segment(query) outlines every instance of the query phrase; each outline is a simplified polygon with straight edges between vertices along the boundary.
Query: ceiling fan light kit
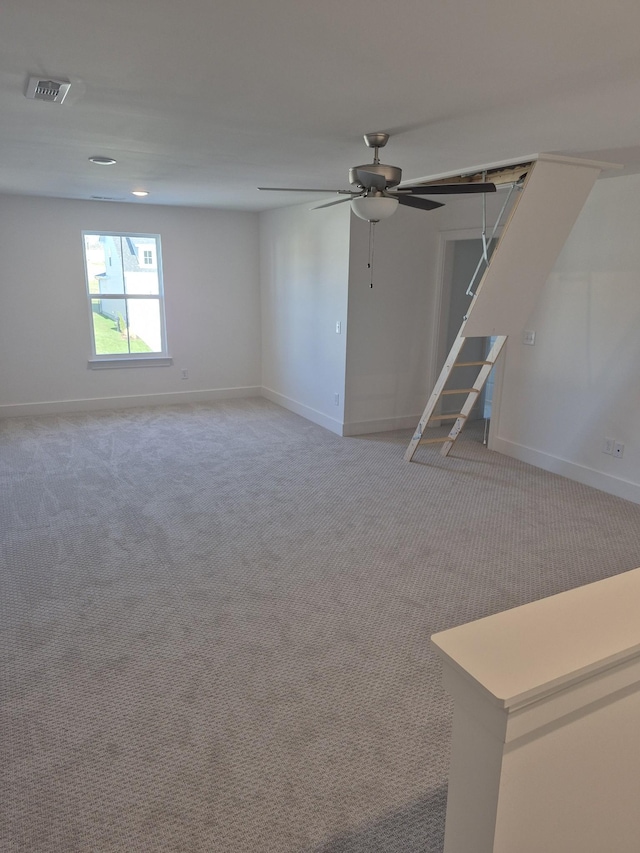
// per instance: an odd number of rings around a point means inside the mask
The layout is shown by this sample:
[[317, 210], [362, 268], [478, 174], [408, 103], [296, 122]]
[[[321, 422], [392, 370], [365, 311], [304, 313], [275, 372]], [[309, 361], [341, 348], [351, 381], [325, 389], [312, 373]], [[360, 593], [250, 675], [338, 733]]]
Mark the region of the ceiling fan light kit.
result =
[[260, 190], [270, 191], [335, 193], [344, 197], [338, 200], [319, 205], [315, 209], [327, 207], [350, 201], [352, 210], [357, 217], [370, 222], [376, 222], [389, 217], [396, 211], [398, 204], [423, 210], [433, 210], [443, 206], [442, 203], [419, 197], [432, 195], [496, 192], [496, 184], [484, 182], [472, 182], [440, 183], [399, 187], [402, 177], [402, 170], [398, 167], [380, 163], [378, 151], [388, 143], [389, 135], [382, 132], [364, 134], [364, 140], [367, 147], [375, 149], [373, 163], [352, 167], [349, 171], [349, 182], [354, 190], [343, 190], [259, 187]]
[[361, 219], [374, 223], [390, 217], [396, 210], [399, 203], [398, 199], [389, 197], [382, 194], [369, 194], [371, 195], [359, 196], [351, 200], [351, 208], [354, 214]]

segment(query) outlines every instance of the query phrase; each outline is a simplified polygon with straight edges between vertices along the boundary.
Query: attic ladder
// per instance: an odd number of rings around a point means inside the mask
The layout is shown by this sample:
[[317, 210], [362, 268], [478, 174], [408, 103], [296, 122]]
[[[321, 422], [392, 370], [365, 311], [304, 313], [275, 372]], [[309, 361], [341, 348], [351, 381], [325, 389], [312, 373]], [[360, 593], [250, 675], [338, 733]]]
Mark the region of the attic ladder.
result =
[[[419, 445], [426, 444], [442, 443], [441, 456], [447, 456], [463, 428], [474, 405], [477, 401], [507, 339], [507, 336], [496, 336], [493, 344], [484, 361], [457, 361], [467, 338], [462, 334], [464, 323], [455, 340], [414, 434], [404, 455], [405, 461], [411, 461]], [[479, 371], [475, 380], [470, 388], [456, 389], [446, 389], [447, 383], [456, 368], [478, 367]], [[443, 397], [449, 395], [460, 396], [467, 395], [458, 413], [450, 414], [434, 414]], [[454, 420], [454, 423], [447, 437], [423, 438], [423, 434], [429, 423]]]
[[[612, 164], [555, 155], [539, 154], [525, 164], [519, 161], [525, 171], [522, 177], [522, 187], [475, 293], [465, 319], [447, 359], [404, 457], [406, 461], [411, 461], [419, 443], [442, 443], [441, 455], [448, 455], [485, 383], [509, 335], [521, 335], [527, 318], [533, 309], [563, 246], [598, 176], [603, 169], [620, 168]], [[459, 412], [454, 415], [434, 414], [440, 398], [449, 392], [445, 387], [452, 370], [468, 364], [457, 360], [467, 337], [492, 337], [495, 341], [471, 388], [462, 389], [468, 395]], [[446, 438], [423, 439], [423, 433], [429, 423], [453, 418], [454, 425]], [[499, 170], [485, 166], [484, 175], [490, 170], [491, 179]]]

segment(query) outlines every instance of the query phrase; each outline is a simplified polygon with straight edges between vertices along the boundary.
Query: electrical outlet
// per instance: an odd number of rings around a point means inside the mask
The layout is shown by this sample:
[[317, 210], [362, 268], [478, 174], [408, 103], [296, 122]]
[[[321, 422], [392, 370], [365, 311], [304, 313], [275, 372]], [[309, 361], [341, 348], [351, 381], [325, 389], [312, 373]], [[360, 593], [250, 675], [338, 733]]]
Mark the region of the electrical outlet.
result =
[[341, 334], [341, 321], [337, 321], [336, 324], [335, 328], [336, 334]]
[[605, 438], [603, 444], [602, 452], [609, 455], [613, 455], [615, 442], [613, 438]]
[[535, 331], [531, 330], [523, 330], [523, 336], [522, 340], [523, 344], [532, 346], [535, 345], [535, 339], [536, 335]]
[[624, 444], [619, 442], [615, 442], [613, 452], [614, 457], [622, 458], [624, 451]]
[[335, 393], [337, 394], [334, 394], [334, 402], [336, 406], [339, 406], [340, 401], [340, 397], [339, 393]]
[[181, 379], [185, 380], [188, 379], [188, 370], [186, 369], [182, 369], [181, 372]]

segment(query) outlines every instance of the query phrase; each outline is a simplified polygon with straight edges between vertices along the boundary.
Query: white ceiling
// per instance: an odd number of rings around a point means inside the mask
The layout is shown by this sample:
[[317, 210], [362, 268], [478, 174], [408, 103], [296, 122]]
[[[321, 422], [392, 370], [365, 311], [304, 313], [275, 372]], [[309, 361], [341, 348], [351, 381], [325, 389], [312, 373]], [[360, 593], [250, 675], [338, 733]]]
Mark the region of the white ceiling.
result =
[[[257, 185], [348, 188], [348, 167], [371, 161], [361, 134], [383, 130], [393, 134], [382, 161], [403, 167], [404, 178], [410, 180], [541, 152], [556, 152], [620, 162], [630, 171], [640, 171], [640, 2], [634, 0], [364, 0], [5, 0], [0, 4], [0, 192], [75, 198], [109, 196], [139, 203], [173, 204], [257, 210], [303, 200], [305, 196], [257, 192]], [[24, 90], [31, 74], [70, 79], [72, 89], [63, 105], [26, 100]], [[111, 155], [117, 165], [103, 168], [87, 162], [91, 155]], [[142, 203], [129, 194], [136, 187], [151, 193]]]

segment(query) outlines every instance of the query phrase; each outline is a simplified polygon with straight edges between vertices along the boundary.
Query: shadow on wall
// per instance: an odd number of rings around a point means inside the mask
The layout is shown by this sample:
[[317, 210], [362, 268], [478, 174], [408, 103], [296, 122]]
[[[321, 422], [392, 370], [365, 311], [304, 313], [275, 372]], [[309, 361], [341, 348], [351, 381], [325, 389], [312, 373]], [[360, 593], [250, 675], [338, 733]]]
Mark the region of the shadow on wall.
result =
[[399, 811], [343, 835], [337, 836], [324, 844], [308, 850], [307, 853], [442, 853], [444, 846], [444, 836], [447, 796], [447, 786], [443, 785]]

